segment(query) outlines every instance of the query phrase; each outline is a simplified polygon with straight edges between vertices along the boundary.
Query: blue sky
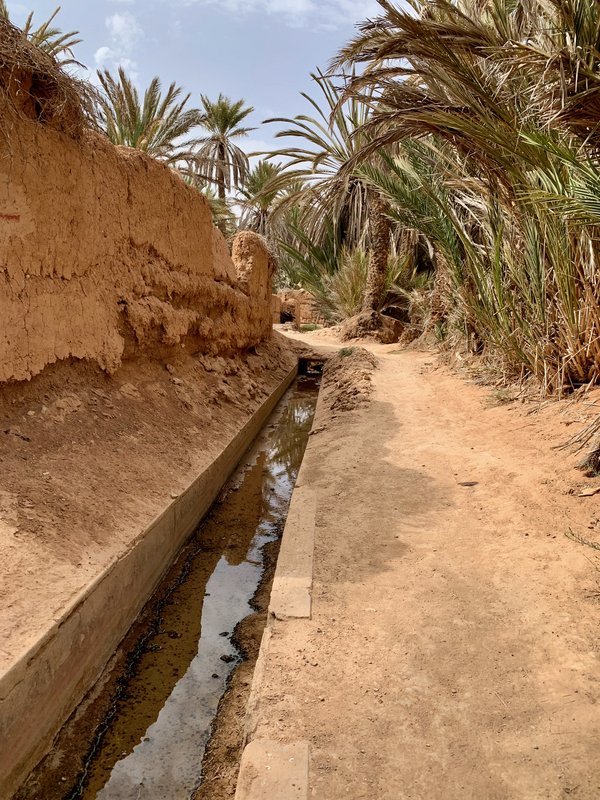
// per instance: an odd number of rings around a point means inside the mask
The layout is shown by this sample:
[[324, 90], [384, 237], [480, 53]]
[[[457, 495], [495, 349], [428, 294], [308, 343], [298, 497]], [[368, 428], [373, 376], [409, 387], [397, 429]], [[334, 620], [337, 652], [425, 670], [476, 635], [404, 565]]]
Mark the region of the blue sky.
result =
[[200, 92], [215, 98], [220, 91], [234, 99], [243, 98], [256, 109], [249, 122], [258, 128], [244, 146], [250, 151], [271, 147], [276, 125], [260, 126], [263, 119], [273, 116], [292, 116], [307, 111], [307, 105], [298, 93], [303, 90], [312, 94], [309, 73], [319, 66], [324, 68], [339, 47], [353, 35], [357, 21], [378, 15], [380, 7], [374, 0], [10, 0], [8, 5], [12, 20], [20, 24], [30, 10], [40, 22], [48, 16], [60, 1], [61, 9], [57, 22], [63, 30], [79, 30], [83, 41], [76, 49], [75, 56], [93, 71], [99, 66], [114, 70], [117, 65], [123, 65], [142, 89], [154, 75], [159, 75], [164, 85], [174, 81], [192, 93], [191, 104], [198, 105]]

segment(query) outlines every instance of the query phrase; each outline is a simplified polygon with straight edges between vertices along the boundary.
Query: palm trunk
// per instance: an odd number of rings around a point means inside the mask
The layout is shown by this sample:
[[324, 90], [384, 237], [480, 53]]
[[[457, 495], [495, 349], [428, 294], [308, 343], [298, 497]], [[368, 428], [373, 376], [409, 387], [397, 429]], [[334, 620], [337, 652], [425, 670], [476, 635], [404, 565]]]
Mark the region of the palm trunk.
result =
[[226, 198], [225, 178], [226, 162], [226, 153], [224, 145], [219, 144], [219, 170], [220, 176], [218, 182], [218, 196], [221, 201], [225, 202]]
[[363, 311], [379, 311], [385, 299], [384, 294], [390, 244], [391, 221], [386, 214], [387, 205], [380, 195], [376, 194], [371, 198], [369, 217], [371, 245], [370, 260], [363, 306]]

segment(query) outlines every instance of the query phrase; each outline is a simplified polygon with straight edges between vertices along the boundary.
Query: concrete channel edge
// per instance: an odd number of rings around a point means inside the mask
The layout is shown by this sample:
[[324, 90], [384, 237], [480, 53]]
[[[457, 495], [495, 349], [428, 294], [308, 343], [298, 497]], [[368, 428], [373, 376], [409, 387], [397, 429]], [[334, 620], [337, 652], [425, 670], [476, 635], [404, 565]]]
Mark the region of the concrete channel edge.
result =
[[297, 366], [290, 371], [277, 388], [215, 459], [159, 516], [132, 541], [128, 549], [79, 594], [30, 649], [0, 677], [0, 740], [11, 745], [0, 749], [0, 799], [8, 800], [50, 747], [54, 737], [99, 677], [106, 664], [151, 595], [166, 570], [209, 508], [278, 403], [297, 375]]
[[293, 493], [283, 535], [274, 577], [267, 619], [256, 664], [245, 717], [245, 745], [242, 755], [235, 796], [235, 800], [309, 800], [309, 784], [310, 744], [304, 740], [288, 743], [279, 742], [266, 738], [255, 738], [261, 718], [262, 691], [274, 626], [285, 625], [311, 618], [315, 530], [317, 509], [317, 493], [304, 478], [304, 460]]
[[312, 488], [305, 486], [298, 486], [294, 489], [287, 518], [276, 568], [269, 607], [269, 618], [274, 617], [279, 620], [310, 618], [312, 602], [311, 594], [312, 588], [314, 543], [316, 508], [316, 493]]

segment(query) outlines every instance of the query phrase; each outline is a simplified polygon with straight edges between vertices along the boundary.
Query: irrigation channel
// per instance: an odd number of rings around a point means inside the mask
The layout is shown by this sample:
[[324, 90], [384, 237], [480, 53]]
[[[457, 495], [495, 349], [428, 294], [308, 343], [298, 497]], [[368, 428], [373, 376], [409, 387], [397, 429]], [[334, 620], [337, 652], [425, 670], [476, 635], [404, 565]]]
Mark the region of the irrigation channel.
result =
[[67, 724], [54, 749], [31, 778], [20, 798], [43, 797], [48, 800], [184, 800], [192, 797], [202, 781], [202, 761], [220, 703], [234, 670], [244, 657], [236, 644], [236, 626], [253, 612], [253, 602], [263, 580], [267, 565], [275, 560], [292, 493], [312, 423], [319, 385], [315, 376], [300, 376], [288, 391], [214, 505], [163, 580], [124, 643], [122, 655], [99, 683], [104, 686]]

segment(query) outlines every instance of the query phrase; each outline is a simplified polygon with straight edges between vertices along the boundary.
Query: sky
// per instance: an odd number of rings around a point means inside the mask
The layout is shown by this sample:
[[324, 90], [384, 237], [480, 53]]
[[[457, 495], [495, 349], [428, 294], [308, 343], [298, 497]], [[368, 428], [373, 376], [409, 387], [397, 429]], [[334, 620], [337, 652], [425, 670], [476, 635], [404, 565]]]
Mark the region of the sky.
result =
[[338, 48], [352, 37], [357, 22], [377, 15], [381, 8], [374, 0], [8, 0], [11, 19], [21, 25], [29, 11], [34, 11], [34, 22], [46, 20], [60, 1], [61, 9], [55, 23], [64, 31], [78, 30], [83, 41], [75, 48], [75, 57], [93, 73], [98, 68], [114, 69], [122, 64], [141, 90], [157, 74], [165, 87], [173, 81], [191, 93], [190, 104], [198, 107], [201, 92], [213, 99], [221, 92], [233, 99], [243, 99], [256, 109], [248, 119], [250, 125], [257, 128], [243, 145], [248, 152], [272, 148], [276, 124], [261, 125], [265, 119], [275, 116], [291, 117], [311, 111], [299, 91], [319, 96], [309, 76], [318, 66], [325, 69]]

